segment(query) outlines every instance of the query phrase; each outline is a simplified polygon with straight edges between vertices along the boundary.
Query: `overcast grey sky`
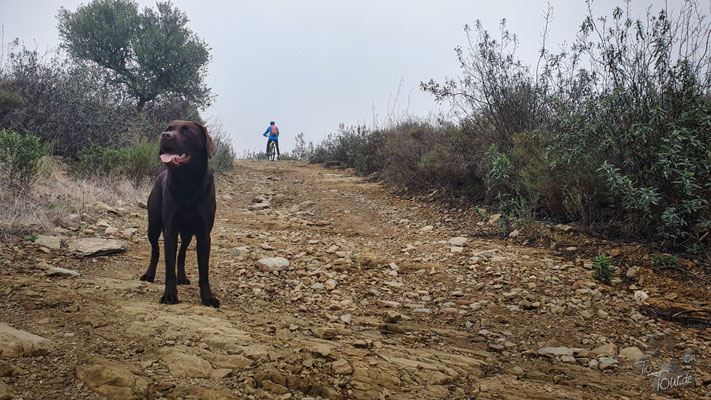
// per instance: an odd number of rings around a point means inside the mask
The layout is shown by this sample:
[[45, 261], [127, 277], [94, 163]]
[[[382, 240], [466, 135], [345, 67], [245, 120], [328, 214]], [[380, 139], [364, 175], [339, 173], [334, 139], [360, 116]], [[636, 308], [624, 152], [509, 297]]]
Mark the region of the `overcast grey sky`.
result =
[[[217, 96], [215, 104], [205, 112], [206, 117], [220, 117], [237, 151], [262, 149], [266, 140], [261, 136], [270, 120], [275, 120], [281, 131], [280, 146], [282, 151], [293, 149], [295, 135], [303, 131], [308, 141], [318, 142], [342, 122], [348, 125], [359, 123], [372, 124], [375, 115], [382, 121], [393, 107], [397, 90], [401, 88], [398, 104], [399, 112], [423, 117], [436, 111], [437, 107], [431, 96], [419, 90], [419, 82], [433, 78], [437, 81], [460, 74], [453, 48], [465, 42], [463, 26], [481, 20], [489, 31], [495, 31], [501, 19], [506, 18], [510, 30], [520, 36], [520, 56], [531, 64], [536, 61], [543, 21], [542, 15], [548, 2], [553, 8], [554, 20], [550, 28], [549, 44], [572, 40], [586, 13], [585, 0], [443, 0], [439, 1], [411, 0], [326, 0], [282, 1], [173, 0], [174, 4], [190, 17], [189, 27], [210, 45], [212, 57], [206, 81]], [[44, 50], [59, 45], [56, 14], [61, 6], [73, 11], [86, 0], [0, 0], [0, 23], [3, 27], [5, 43], [17, 37], [29, 47]], [[663, 5], [663, 0], [632, 0], [633, 11], [641, 16], [650, 5], [656, 13]], [[609, 14], [614, 7], [625, 5], [622, 0], [595, 0], [594, 5], [597, 14]], [[155, 6], [155, 0], [138, 0], [142, 6]], [[670, 6], [680, 5], [683, 0], [668, 0]]]

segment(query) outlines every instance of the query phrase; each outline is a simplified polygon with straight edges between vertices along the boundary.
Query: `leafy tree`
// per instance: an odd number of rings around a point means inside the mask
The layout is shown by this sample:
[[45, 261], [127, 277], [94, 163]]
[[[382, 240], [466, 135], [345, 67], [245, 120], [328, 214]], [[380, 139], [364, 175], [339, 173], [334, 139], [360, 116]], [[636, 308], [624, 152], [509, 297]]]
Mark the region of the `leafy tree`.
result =
[[155, 9], [146, 8], [140, 13], [137, 4], [134, 0], [95, 0], [86, 5], [82, 5], [74, 12], [61, 8], [59, 14], [59, 33], [64, 47], [75, 60], [97, 64], [105, 70], [107, 82], [119, 88], [136, 101], [137, 110], [142, 110], [145, 104], [165, 96], [177, 97], [204, 107], [212, 100], [210, 90], [204, 82], [207, 65], [210, 59], [209, 46], [187, 27], [188, 16], [169, 2], [158, 2]]

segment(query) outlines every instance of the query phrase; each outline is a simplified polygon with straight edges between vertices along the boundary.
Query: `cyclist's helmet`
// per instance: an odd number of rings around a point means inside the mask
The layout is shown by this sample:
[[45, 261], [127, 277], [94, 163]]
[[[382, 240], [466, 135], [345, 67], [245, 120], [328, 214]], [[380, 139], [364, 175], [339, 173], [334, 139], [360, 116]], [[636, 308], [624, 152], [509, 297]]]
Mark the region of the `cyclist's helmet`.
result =
[[275, 123], [276, 122], [272, 121], [271, 120], [270, 125], [275, 125]]

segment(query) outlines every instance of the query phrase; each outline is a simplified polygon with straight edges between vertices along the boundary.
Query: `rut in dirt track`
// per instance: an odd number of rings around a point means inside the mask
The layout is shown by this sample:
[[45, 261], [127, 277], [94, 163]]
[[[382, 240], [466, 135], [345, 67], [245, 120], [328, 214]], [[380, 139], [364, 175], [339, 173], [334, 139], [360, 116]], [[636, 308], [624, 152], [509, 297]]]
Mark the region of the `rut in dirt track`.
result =
[[[651, 301], [665, 296], [645, 269], [617, 288], [603, 286], [590, 277], [589, 260], [499, 240], [485, 239], [477, 233], [495, 228], [468, 210], [453, 210], [392, 195], [378, 185], [343, 172], [297, 162], [238, 161], [234, 171], [217, 178], [218, 210], [212, 237], [210, 280], [223, 308], [216, 310], [200, 305], [193, 243], [189, 248], [186, 269], [192, 286], [179, 286], [180, 305], [158, 305], [164, 277], [162, 258], [154, 285], [137, 280], [148, 264], [150, 248], [145, 238], [145, 210], [128, 204], [100, 214], [87, 231], [63, 231], [65, 243], [76, 236], [107, 236], [105, 224], [119, 229], [138, 228], [126, 253], [79, 260], [63, 249], [41, 252], [36, 246], [11, 244], [1, 247], [0, 302], [0, 336], [5, 338], [0, 366], [10, 391], [22, 399], [128, 398], [207, 399], [276, 398], [418, 398], [541, 399], [654, 398], [649, 377], [641, 376], [633, 367], [632, 346], [657, 356], [655, 363], [670, 360], [686, 348], [696, 350], [697, 365], [688, 368], [700, 385], [677, 391], [682, 398], [703, 398], [711, 333], [651, 319], [640, 312], [629, 283], [647, 289]], [[709, 307], [701, 292], [683, 291], [688, 307]], [[48, 277], [49, 265], [78, 271], [79, 277]], [[27, 336], [27, 331], [48, 340]]]

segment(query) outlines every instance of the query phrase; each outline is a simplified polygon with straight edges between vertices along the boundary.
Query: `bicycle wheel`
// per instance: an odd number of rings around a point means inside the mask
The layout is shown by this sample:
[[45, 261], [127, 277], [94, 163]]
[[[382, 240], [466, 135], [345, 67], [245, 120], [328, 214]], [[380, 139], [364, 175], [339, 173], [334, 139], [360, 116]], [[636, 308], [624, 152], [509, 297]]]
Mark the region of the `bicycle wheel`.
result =
[[268, 151], [267, 156], [267, 160], [269, 161], [273, 161], [275, 157], [275, 145], [273, 141], [271, 142], [270, 142]]

